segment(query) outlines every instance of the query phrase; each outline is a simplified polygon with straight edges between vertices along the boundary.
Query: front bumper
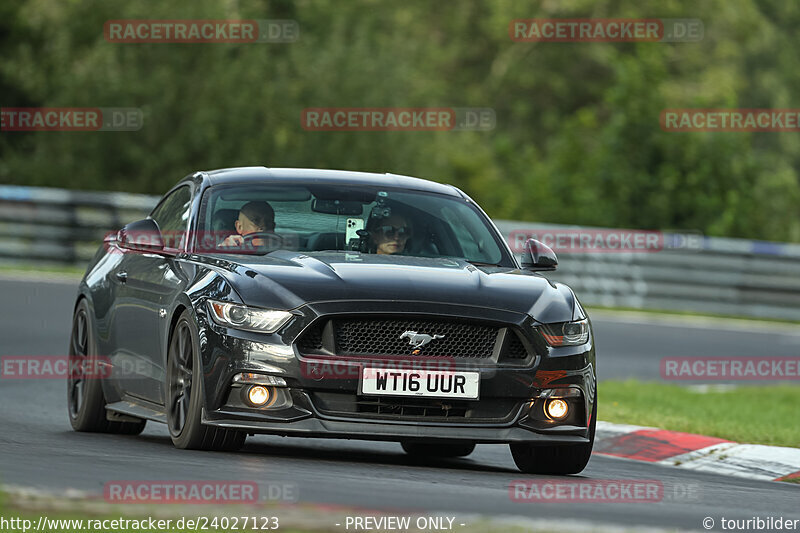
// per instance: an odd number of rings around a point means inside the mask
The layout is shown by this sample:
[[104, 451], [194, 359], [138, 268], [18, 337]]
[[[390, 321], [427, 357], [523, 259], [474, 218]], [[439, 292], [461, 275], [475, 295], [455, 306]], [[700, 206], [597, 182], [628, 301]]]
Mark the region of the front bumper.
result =
[[[299, 333], [318, 316], [331, 314], [333, 309], [303, 308], [304, 317], [279, 334], [264, 335], [221, 328], [199, 319], [207, 341], [202, 349], [206, 380], [206, 400], [202, 420], [203, 424], [257, 433], [295, 436], [394, 441], [421, 439], [428, 440], [467, 440], [479, 443], [501, 443], [522, 442], [571, 445], [589, 442], [589, 418], [595, 399], [594, 349], [591, 342], [585, 346], [551, 349], [538, 353], [523, 364], [500, 364], [490, 361], [455, 361], [455, 369], [480, 372], [480, 400], [456, 401], [361, 396], [359, 379], [361, 368], [366, 364], [387, 359], [353, 360], [327, 360], [339, 369], [333, 379], [320, 378], [307, 372], [310, 365], [320, 362], [313, 357], [300, 354], [293, 342]], [[277, 409], [249, 408], [236, 399], [241, 396], [231, 386], [233, 376], [243, 371], [281, 376], [288, 385], [282, 392], [292, 400]], [[575, 413], [562, 422], [555, 422], [542, 415], [541, 400], [535, 400], [543, 391], [553, 388], [572, 388], [581, 391]], [[453, 316], [485, 319], [485, 309], [445, 306], [437, 312]], [[531, 317], [506, 314], [498, 319], [531, 330]], [[354, 301], [343, 310], [338, 305], [335, 312], [378, 312]], [[445, 412], [437, 410], [440, 404], [447, 404]]]
[[560, 427], [558, 432], [539, 433], [521, 426], [489, 427], [462, 426], [450, 424], [444, 425], [391, 423], [387, 422], [339, 419], [335, 420], [312, 415], [306, 418], [287, 422], [279, 421], [255, 420], [249, 417], [243, 417], [238, 413], [220, 410], [208, 413], [204, 411], [203, 424], [256, 433], [304, 437], [316, 437], [384, 441], [415, 440], [467, 440], [478, 443], [495, 443], [534, 442], [544, 444], [562, 444], [566, 445], [588, 443], [587, 429], [571, 426]]

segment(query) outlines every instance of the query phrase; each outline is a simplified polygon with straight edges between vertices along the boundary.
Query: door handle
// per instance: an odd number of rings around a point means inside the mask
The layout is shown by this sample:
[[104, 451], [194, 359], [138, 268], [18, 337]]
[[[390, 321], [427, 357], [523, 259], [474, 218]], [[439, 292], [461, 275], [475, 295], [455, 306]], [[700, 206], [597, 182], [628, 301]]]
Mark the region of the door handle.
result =
[[125, 271], [119, 271], [115, 273], [115, 275], [116, 279], [122, 283], [126, 282], [128, 278], [128, 273]]

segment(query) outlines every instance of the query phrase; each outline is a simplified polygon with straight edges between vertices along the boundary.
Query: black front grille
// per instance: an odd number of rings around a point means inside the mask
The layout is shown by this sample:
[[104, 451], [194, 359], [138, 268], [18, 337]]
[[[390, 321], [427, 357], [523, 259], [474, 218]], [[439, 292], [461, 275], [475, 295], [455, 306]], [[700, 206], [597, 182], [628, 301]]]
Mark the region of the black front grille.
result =
[[[298, 338], [297, 345], [299, 352], [306, 355], [320, 354], [358, 357], [389, 356], [451, 357], [474, 359], [491, 359], [500, 334], [504, 328], [460, 320], [394, 317], [380, 318], [345, 317], [319, 320]], [[507, 328], [499, 359], [525, 360], [530, 352], [514, 328]], [[426, 336], [435, 337], [423, 345], [416, 345], [420, 339], [428, 340]]]
[[478, 400], [452, 400], [409, 397], [385, 397], [357, 396], [352, 394], [315, 391], [310, 395], [315, 408], [323, 414], [331, 416], [407, 420], [454, 421], [481, 423], [496, 423], [511, 420], [519, 407], [519, 400], [504, 398]]
[[318, 323], [305, 332], [297, 342], [298, 348], [301, 353], [319, 353], [324, 351], [323, 336], [323, 323]]
[[389, 398], [374, 397], [376, 398], [360, 398], [356, 405], [357, 413], [404, 417], [417, 417], [426, 418], [430, 417], [445, 418], [465, 418], [468, 408], [465, 402], [460, 402], [397, 397]]
[[[385, 319], [347, 319], [333, 321], [333, 330], [335, 339], [337, 354], [355, 356], [380, 355], [423, 355], [429, 357], [449, 357], [488, 358], [492, 356], [497, 334], [497, 328], [463, 322], [434, 320]], [[434, 338], [424, 345], [417, 348], [411, 341], [417, 339], [427, 339], [426, 335]]]
[[511, 359], [524, 359], [528, 357], [528, 352], [518, 335], [514, 332], [510, 331], [507, 334], [507, 340], [503, 352], [504, 357]]

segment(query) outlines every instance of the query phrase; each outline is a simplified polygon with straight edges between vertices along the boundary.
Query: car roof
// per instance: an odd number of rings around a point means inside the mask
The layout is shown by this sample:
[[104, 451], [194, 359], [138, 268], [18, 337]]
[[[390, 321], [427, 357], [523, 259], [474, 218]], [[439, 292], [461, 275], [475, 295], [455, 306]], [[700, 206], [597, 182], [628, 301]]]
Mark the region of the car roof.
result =
[[462, 196], [459, 190], [453, 186], [413, 177], [387, 173], [384, 174], [341, 170], [287, 168], [267, 168], [262, 166], [221, 169], [203, 172], [207, 180], [207, 184], [211, 186], [226, 184], [266, 182], [310, 182], [324, 184], [331, 184], [398, 187], [399, 188], [424, 191], [455, 196]]

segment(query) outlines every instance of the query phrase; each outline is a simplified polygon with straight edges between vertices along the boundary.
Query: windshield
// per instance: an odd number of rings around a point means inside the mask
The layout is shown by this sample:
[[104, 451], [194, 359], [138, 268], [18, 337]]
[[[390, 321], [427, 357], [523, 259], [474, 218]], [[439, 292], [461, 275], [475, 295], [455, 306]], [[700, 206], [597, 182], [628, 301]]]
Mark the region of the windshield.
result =
[[400, 256], [458, 258], [477, 263], [514, 265], [483, 214], [470, 203], [461, 198], [423, 192], [374, 187], [308, 184], [304, 185], [240, 184], [213, 187], [205, 192], [199, 215], [196, 249], [208, 253], [263, 254], [278, 250], [289, 250], [306, 252], [343, 251]]

